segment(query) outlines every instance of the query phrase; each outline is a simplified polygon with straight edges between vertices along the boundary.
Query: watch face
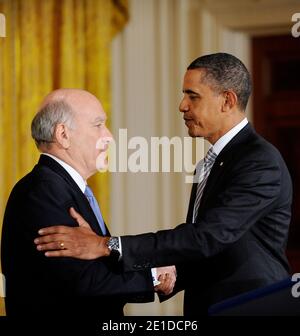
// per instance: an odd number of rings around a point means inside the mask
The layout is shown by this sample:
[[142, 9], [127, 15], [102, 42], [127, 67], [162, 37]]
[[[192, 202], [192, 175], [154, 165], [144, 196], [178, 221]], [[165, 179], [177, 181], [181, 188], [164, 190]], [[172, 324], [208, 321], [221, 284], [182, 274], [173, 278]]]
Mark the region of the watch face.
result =
[[108, 247], [112, 250], [118, 250], [119, 248], [119, 239], [116, 237], [111, 237], [108, 242]]
[[108, 241], [107, 245], [111, 252], [111, 256], [117, 258], [118, 261], [120, 258], [119, 242], [119, 238], [117, 237], [111, 237]]

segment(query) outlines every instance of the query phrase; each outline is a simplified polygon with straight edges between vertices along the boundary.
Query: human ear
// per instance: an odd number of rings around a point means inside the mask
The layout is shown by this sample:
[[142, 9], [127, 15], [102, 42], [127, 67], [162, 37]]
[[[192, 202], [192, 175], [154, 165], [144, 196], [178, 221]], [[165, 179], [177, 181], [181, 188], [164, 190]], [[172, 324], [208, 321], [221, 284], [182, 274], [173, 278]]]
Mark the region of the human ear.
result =
[[235, 92], [228, 90], [223, 92], [223, 102], [222, 109], [224, 112], [229, 111], [235, 106], [237, 105], [237, 96]]
[[67, 149], [69, 148], [70, 144], [70, 140], [69, 131], [65, 124], [64, 124], [61, 123], [56, 125], [54, 134], [56, 141], [62, 148]]

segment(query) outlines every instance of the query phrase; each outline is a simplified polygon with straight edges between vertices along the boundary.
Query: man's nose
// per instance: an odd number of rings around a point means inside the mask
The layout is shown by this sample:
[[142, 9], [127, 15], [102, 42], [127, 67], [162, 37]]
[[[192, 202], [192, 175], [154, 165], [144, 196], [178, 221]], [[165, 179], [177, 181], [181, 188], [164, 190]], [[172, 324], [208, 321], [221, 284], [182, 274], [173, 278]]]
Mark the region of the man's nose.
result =
[[179, 107], [179, 111], [183, 113], [187, 111], [188, 109], [188, 105], [185, 99], [183, 98], [180, 103]]
[[107, 138], [108, 142], [109, 143], [113, 141], [113, 139], [114, 141], [113, 136], [110, 130], [106, 127], [106, 132], [105, 137]]

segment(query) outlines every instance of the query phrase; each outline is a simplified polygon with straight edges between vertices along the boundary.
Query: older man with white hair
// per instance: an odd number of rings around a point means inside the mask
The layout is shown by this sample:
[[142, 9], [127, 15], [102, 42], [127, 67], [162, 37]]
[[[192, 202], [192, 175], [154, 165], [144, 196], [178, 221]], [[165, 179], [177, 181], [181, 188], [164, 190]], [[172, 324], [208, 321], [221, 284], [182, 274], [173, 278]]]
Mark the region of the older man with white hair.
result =
[[[106, 152], [112, 136], [106, 125], [106, 115], [98, 99], [87, 91], [75, 89], [60, 89], [51, 93], [46, 97], [32, 122], [32, 136], [42, 154], [37, 164], [32, 171], [17, 183], [10, 195], [4, 217], [2, 240], [2, 265], [7, 287], [6, 300], [7, 315], [28, 315], [85, 316], [99, 318], [106, 316], [122, 316], [125, 302], [145, 302], [153, 300], [155, 289], [167, 294], [172, 291], [175, 279], [174, 268], [162, 268], [137, 272], [121, 272], [121, 262], [115, 257], [84, 261], [71, 258], [49, 258], [35, 248], [33, 241], [39, 229], [62, 223], [72, 227], [78, 227], [78, 223], [70, 214], [76, 218], [75, 208], [89, 221], [92, 231], [99, 236], [111, 236], [104, 222], [99, 205], [86, 181], [100, 169], [105, 169], [107, 165]], [[154, 288], [153, 277], [155, 270], [161, 283]], [[67, 241], [61, 240], [59, 244], [61, 249], [67, 249]]]

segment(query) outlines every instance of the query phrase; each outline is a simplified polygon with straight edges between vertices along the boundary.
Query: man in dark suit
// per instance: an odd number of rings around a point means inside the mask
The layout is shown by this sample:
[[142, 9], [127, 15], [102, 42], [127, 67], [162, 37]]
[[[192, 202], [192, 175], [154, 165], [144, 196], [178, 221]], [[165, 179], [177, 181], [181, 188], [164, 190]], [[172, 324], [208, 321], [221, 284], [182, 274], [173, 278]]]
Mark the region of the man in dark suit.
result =
[[[17, 183], [10, 195], [5, 212], [2, 237], [2, 267], [6, 280], [6, 307], [7, 315], [30, 315], [83, 316], [99, 318], [106, 316], [122, 316], [124, 303], [129, 302], [145, 302], [152, 301], [154, 296], [154, 286], [150, 269], [123, 273], [117, 258], [111, 257], [85, 261], [72, 258], [48, 258], [35, 248], [33, 241], [39, 229], [62, 222], [71, 227], [78, 227], [77, 223], [69, 214], [69, 208], [73, 214], [75, 209], [87, 219], [91, 228], [87, 233], [91, 232], [99, 236], [111, 236], [103, 220], [100, 209], [90, 189], [86, 184], [86, 180], [100, 169], [104, 169], [107, 164], [106, 153], [108, 144], [112, 137], [105, 124], [106, 115], [99, 101], [91, 94], [83, 90], [59, 89], [47, 96], [32, 123], [32, 135], [39, 149], [42, 153], [38, 163], [31, 172]], [[171, 276], [162, 281], [160, 290], [172, 290]], [[61, 249], [67, 248], [67, 242], [62, 240], [59, 245]], [[161, 268], [156, 274], [165, 273]]]
[[[251, 91], [250, 75], [242, 62], [232, 55], [220, 53], [200, 57], [191, 63], [185, 75], [183, 85], [183, 98], [179, 106], [191, 137], [203, 137], [210, 142], [211, 146], [206, 157], [197, 165], [195, 179], [192, 190], [186, 223], [179, 225], [174, 229], [132, 236], [124, 236], [120, 238], [122, 249], [122, 261], [125, 271], [176, 263], [177, 273], [177, 290], [185, 288], [184, 311], [186, 315], [205, 315], [209, 306], [232, 296], [276, 282], [288, 276], [289, 268], [285, 253], [291, 214], [292, 184], [288, 170], [278, 150], [256, 133], [246, 118], [245, 111]], [[57, 242], [53, 233], [60, 232], [65, 238], [70, 232], [63, 227], [56, 227], [44, 232], [38, 243], [44, 249], [57, 250]], [[98, 242], [97, 249], [93, 249], [93, 253], [98, 256], [110, 254], [107, 247], [114, 238], [95, 238]], [[84, 234], [72, 238], [69, 248], [71, 254], [76, 241], [83, 238]], [[63, 256], [66, 251], [51, 251], [50, 255]], [[79, 252], [76, 257], [81, 257]]]

